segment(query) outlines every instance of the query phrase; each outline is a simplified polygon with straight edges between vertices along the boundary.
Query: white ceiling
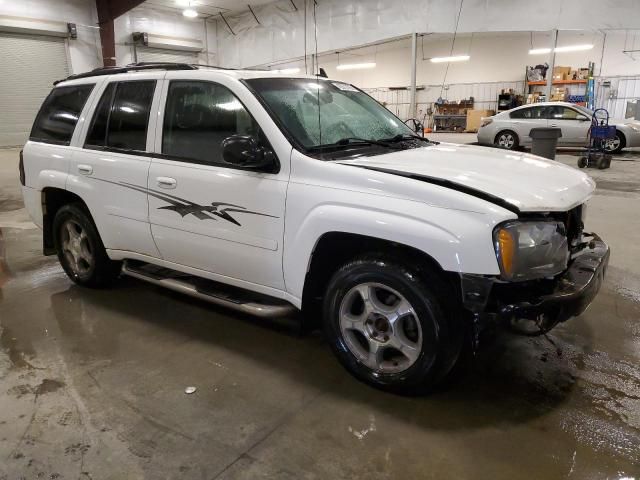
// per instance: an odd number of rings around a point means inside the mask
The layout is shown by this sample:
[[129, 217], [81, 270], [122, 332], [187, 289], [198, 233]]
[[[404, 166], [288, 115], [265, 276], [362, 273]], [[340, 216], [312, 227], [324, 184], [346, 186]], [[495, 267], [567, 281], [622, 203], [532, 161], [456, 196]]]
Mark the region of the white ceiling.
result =
[[257, 6], [273, 2], [275, 0], [250, 0], [245, 3], [237, 0], [157, 0], [147, 0], [141, 5], [151, 7], [157, 9], [172, 11], [178, 13], [182, 12], [186, 7], [187, 2], [191, 3], [189, 7], [194, 9], [204, 18], [211, 16], [218, 15], [219, 13], [230, 14], [248, 10], [248, 5]]

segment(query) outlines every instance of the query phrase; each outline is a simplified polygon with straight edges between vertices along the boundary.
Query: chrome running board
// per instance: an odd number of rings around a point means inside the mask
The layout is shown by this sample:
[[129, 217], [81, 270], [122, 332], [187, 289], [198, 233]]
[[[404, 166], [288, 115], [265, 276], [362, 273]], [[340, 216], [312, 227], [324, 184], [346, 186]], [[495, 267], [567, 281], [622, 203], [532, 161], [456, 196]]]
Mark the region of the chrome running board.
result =
[[128, 276], [218, 305], [251, 315], [264, 318], [275, 318], [289, 316], [297, 310], [294, 306], [285, 301], [259, 294], [180, 272], [170, 269], [136, 261], [124, 261], [121, 273]]

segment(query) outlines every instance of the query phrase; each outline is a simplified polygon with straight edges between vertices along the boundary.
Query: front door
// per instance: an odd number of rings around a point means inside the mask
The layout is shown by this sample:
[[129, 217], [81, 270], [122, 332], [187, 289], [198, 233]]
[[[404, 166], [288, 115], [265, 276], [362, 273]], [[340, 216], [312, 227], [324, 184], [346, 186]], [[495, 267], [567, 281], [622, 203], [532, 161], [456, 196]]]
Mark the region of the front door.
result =
[[586, 116], [572, 108], [558, 105], [548, 107], [548, 115], [549, 119], [548, 123], [549, 127], [560, 128], [562, 132], [562, 137], [558, 139], [558, 144], [565, 146], [586, 146], [589, 130], [591, 124]]
[[148, 180], [149, 215], [153, 236], [163, 258], [168, 261], [223, 276], [222, 280], [235, 279], [277, 289], [284, 289], [282, 264], [285, 200], [288, 177], [287, 172], [242, 170], [223, 162], [221, 142], [232, 135], [253, 135], [266, 149], [271, 147], [254, 118], [231, 90], [221, 84], [205, 80], [167, 80], [164, 87], [166, 98], [163, 117], [161, 152], [152, 162]]

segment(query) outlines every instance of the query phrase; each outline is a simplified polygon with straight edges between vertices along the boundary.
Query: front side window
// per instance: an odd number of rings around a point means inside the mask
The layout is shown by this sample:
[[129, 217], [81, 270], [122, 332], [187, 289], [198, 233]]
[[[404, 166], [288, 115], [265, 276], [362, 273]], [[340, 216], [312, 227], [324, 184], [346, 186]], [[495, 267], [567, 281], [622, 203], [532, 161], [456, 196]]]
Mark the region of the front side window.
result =
[[164, 119], [162, 153], [177, 158], [213, 164], [222, 163], [222, 141], [234, 135], [253, 136], [260, 144], [266, 142], [256, 122], [242, 104], [228, 88], [212, 82], [200, 81], [172, 81], [169, 86]]
[[286, 78], [258, 78], [245, 81], [266, 104], [272, 115], [280, 125], [298, 145], [307, 150], [313, 150], [323, 146], [333, 145], [345, 139], [355, 138], [373, 141], [387, 140], [399, 136], [415, 136], [414, 132], [388, 110], [368, 95], [348, 84], [335, 81]]
[[560, 106], [551, 106], [550, 109], [550, 114], [548, 118], [558, 120], [574, 120], [585, 117], [582, 114], [571, 108], [564, 107]]
[[69, 145], [76, 125], [82, 110], [94, 86], [93, 84], [71, 86], [54, 88], [44, 102], [37, 116], [30, 134], [30, 140], [40, 142]]
[[145, 151], [149, 116], [156, 82], [152, 80], [128, 81], [109, 84], [103, 93], [94, 114], [91, 126], [87, 135], [86, 146], [109, 148], [124, 150]]

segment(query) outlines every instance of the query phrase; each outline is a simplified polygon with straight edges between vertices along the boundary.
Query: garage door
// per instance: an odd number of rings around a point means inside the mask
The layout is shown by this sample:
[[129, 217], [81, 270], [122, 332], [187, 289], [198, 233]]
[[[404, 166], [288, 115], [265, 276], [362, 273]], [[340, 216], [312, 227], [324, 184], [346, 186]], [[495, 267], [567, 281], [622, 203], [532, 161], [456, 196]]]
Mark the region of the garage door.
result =
[[137, 47], [136, 53], [137, 53], [137, 62], [169, 62], [193, 64], [198, 63], [198, 58], [197, 53], [175, 50], [160, 49], [144, 47]]
[[34, 119], [42, 102], [52, 88], [53, 81], [69, 76], [64, 39], [44, 36], [33, 36], [9, 33], [0, 33], [0, 58], [2, 62], [0, 78], [0, 146], [13, 146], [25, 144]]

